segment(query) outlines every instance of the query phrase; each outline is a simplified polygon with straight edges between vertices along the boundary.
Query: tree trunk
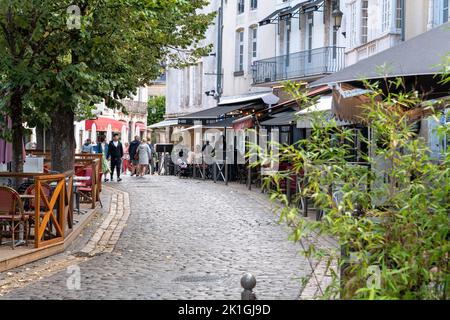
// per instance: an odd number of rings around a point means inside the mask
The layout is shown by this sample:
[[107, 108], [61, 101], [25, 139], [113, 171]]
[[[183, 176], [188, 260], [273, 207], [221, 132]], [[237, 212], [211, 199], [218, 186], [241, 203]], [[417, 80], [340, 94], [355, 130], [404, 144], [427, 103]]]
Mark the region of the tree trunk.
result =
[[22, 105], [22, 97], [21, 92], [17, 91], [12, 93], [10, 104], [10, 108], [12, 112], [11, 116], [12, 124], [12, 145], [13, 149], [12, 170], [14, 172], [23, 172], [23, 164], [24, 160], [23, 155], [23, 138], [24, 130], [23, 126]]
[[50, 129], [51, 135], [51, 143], [52, 171], [57, 171], [62, 173], [69, 170], [73, 170], [74, 166], [75, 147], [74, 124], [74, 113], [70, 107], [61, 104], [51, 115], [51, 125]]

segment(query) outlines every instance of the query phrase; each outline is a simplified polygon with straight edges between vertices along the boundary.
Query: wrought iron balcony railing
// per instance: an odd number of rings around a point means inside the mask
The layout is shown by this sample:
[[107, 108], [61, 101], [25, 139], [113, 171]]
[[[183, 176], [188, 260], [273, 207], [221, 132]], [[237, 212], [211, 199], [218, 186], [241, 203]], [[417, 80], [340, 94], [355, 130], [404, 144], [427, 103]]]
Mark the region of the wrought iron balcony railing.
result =
[[260, 84], [283, 81], [290, 79], [298, 79], [337, 72], [344, 67], [344, 47], [323, 47], [280, 56], [256, 61], [255, 61], [252, 67], [253, 77], [253, 84]]

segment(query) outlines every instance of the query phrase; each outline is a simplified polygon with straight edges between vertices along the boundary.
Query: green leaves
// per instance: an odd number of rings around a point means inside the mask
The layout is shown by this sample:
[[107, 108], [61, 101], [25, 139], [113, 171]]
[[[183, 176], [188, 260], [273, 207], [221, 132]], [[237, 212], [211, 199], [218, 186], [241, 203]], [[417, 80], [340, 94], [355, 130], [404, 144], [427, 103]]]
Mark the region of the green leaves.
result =
[[166, 112], [165, 106], [166, 102], [166, 98], [163, 96], [159, 96], [161, 97], [153, 97], [149, 99], [148, 104], [148, 114], [147, 125], [149, 126], [157, 123], [164, 120], [164, 116]]
[[[336, 272], [325, 296], [338, 296], [351, 299], [448, 299], [450, 295], [449, 257], [450, 247], [450, 155], [448, 151], [442, 155], [440, 162], [430, 159], [430, 150], [425, 140], [416, 134], [416, 125], [408, 120], [407, 112], [424, 104], [415, 92], [405, 92], [402, 79], [395, 79], [389, 85], [393, 92], [383, 93], [375, 83], [368, 86], [371, 104], [363, 107], [371, 130], [371, 138], [358, 135], [360, 141], [373, 152], [361, 155], [365, 165], [351, 163], [353, 149], [352, 144], [355, 133], [351, 127], [340, 127], [321, 114], [313, 114], [311, 135], [292, 146], [280, 146], [280, 163], [290, 163], [291, 169], [268, 176], [265, 186], [271, 186], [271, 199], [279, 205], [280, 221], [284, 221], [293, 228], [291, 240], [310, 244], [305, 246], [305, 255], [310, 259], [327, 257], [331, 261], [348, 261], [342, 280]], [[323, 210], [325, 215], [320, 223], [300, 217], [298, 208], [288, 204], [280, 186], [286, 178], [292, 175], [299, 175], [304, 171], [306, 177], [300, 193], [291, 203], [295, 204], [299, 196], [311, 198], [315, 208]], [[309, 243], [311, 235], [331, 237], [349, 249], [343, 258], [328, 248], [319, 254], [324, 248]], [[286, 83], [286, 87], [299, 102], [300, 109], [313, 104], [306, 95], [301, 84]], [[442, 125], [436, 130], [440, 137], [450, 137], [450, 126]], [[380, 270], [375, 274], [370, 272], [375, 266]], [[441, 115], [436, 112], [435, 117], [440, 120]], [[355, 259], [345, 259], [347, 255]], [[374, 276], [380, 281], [372, 281]]]

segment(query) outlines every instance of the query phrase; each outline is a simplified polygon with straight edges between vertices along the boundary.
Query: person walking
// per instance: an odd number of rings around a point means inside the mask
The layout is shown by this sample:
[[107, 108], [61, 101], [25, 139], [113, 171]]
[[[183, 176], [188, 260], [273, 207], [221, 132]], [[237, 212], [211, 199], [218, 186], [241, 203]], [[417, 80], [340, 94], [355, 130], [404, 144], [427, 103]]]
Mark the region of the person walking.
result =
[[154, 169], [153, 156], [154, 152], [153, 151], [153, 146], [149, 139], [147, 142], [147, 143], [150, 149], [149, 167], [148, 168], [147, 173], [153, 175], [154, 172], [153, 167]]
[[151, 151], [145, 139], [143, 139], [141, 144], [139, 146], [137, 151], [139, 156], [139, 161], [138, 159], [139, 164], [139, 168], [140, 176], [143, 177], [147, 171], [149, 163], [151, 156]]
[[111, 171], [107, 160], [108, 154], [108, 143], [107, 145], [105, 136], [101, 136], [98, 141], [97, 148], [97, 153], [99, 154], [103, 154], [102, 159], [102, 169], [104, 180], [104, 182], [108, 182], [109, 180], [107, 177], [108, 173], [112, 172]]
[[117, 181], [119, 182], [123, 180], [120, 178], [121, 166], [121, 160], [123, 156], [123, 147], [120, 141], [119, 142], [119, 137], [118, 133], [113, 135], [113, 139], [109, 144], [108, 149], [107, 158], [111, 160], [111, 181], [113, 181], [114, 171], [115, 170], [117, 170]]
[[124, 145], [124, 154], [122, 158], [122, 171], [126, 176], [129, 167], [130, 165], [129, 145], [129, 144], [127, 141]]
[[131, 143], [129, 147], [129, 154], [131, 162], [131, 176], [138, 175], [139, 175], [138, 169], [139, 165], [139, 157], [138, 148], [140, 144], [140, 137], [136, 135], [134, 139]]

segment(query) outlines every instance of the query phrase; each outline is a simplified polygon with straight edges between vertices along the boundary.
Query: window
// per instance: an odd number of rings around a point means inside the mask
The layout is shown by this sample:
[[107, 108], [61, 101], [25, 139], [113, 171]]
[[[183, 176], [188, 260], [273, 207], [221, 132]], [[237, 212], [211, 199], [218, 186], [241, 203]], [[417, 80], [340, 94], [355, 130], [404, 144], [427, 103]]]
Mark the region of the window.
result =
[[351, 4], [350, 5], [349, 11], [350, 13], [350, 47], [354, 47], [357, 45], [357, 41], [356, 34], [357, 36], [356, 23], [356, 4], [355, 2]]
[[444, 0], [443, 3], [443, 23], [444, 23], [448, 22], [449, 14], [449, 0]]
[[434, 0], [433, 5], [433, 13], [434, 17], [433, 18], [433, 22], [434, 26], [435, 26], [448, 22], [449, 12], [449, 0]]
[[244, 13], [245, 9], [245, 0], [238, 0], [238, 14], [240, 14]]
[[236, 32], [236, 66], [235, 71], [240, 72], [244, 71], [244, 64], [243, 66], [244, 60], [244, 32], [245, 31], [241, 30]]
[[280, 132], [280, 137], [279, 143], [283, 145], [288, 145], [292, 142], [290, 140], [291, 132], [291, 127], [289, 126], [282, 126]]
[[286, 57], [286, 66], [289, 66], [290, 50], [290, 41], [291, 35], [290, 37], [291, 29], [291, 19], [287, 19], [285, 23], [286, 23], [286, 47], [285, 51]]
[[391, 0], [382, 0], [382, 32], [388, 31], [390, 27], [391, 7]]
[[309, 49], [308, 56], [308, 63], [311, 63], [312, 61], [312, 53], [313, 35], [313, 13], [309, 13], [308, 16], [308, 51]]
[[195, 68], [194, 73], [195, 71], [195, 79], [194, 86], [195, 84], [194, 93], [195, 97], [194, 104], [196, 106], [200, 106], [202, 105], [203, 95], [203, 64], [201, 61]]
[[190, 68], [186, 68], [182, 70], [182, 72], [183, 80], [181, 88], [182, 92], [182, 107], [186, 107], [185, 108], [189, 106], [190, 96]]
[[368, 39], [368, 0], [363, 0], [361, 3], [361, 43], [363, 44], [367, 43]]
[[250, 40], [251, 56], [253, 62], [257, 57], [258, 52], [257, 51], [257, 34], [258, 32], [257, 27], [254, 27], [250, 28]]
[[396, 0], [396, 15], [395, 19], [396, 29], [402, 29], [403, 25], [402, 20], [402, 1], [405, 1], [403, 0]]
[[257, 9], [258, 5], [258, 0], [251, 0], [250, 3], [250, 9], [253, 10]]

